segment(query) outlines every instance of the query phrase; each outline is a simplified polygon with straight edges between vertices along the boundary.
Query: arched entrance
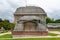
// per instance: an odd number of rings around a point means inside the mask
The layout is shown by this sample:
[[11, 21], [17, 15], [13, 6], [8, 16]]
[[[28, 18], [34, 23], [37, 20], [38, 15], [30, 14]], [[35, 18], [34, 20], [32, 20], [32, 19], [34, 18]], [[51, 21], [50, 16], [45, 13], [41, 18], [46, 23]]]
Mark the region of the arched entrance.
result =
[[26, 22], [24, 22], [24, 30], [27, 31], [35, 31], [37, 26], [37, 23], [36, 22], [28, 21]]

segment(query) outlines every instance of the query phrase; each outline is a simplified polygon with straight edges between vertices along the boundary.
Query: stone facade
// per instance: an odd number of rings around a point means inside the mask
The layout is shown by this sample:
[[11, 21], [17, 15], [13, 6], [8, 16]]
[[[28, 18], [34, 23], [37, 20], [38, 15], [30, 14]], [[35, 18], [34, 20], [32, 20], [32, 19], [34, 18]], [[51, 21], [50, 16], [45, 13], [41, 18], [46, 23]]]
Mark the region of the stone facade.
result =
[[16, 35], [20, 36], [22, 35], [26, 35], [29, 36], [27, 35], [35, 36], [33, 35], [37, 36], [35, 35], [39, 36], [37, 35], [42, 36], [46, 36], [48, 33], [46, 25], [46, 23], [45, 19], [47, 16], [45, 12], [42, 8], [33, 6], [26, 6], [28, 7], [23, 7], [17, 8], [16, 12], [14, 13], [14, 17], [15, 27], [13, 31], [12, 30], [13, 37]]
[[37, 36], [47, 36], [48, 34], [48, 32], [46, 31], [14, 31], [12, 32], [14, 36], [12, 37], [24, 37], [29, 36], [27, 37], [32, 36], [34, 36], [32, 37]]

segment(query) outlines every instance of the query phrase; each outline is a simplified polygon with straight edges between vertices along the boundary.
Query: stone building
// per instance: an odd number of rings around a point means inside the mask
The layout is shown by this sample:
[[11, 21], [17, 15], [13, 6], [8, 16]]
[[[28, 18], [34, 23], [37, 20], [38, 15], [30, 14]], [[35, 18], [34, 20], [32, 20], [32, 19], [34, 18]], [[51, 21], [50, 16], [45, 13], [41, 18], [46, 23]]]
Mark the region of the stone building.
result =
[[60, 23], [48, 23], [47, 26], [49, 29], [60, 29]]
[[47, 16], [45, 12], [42, 8], [34, 6], [28, 6], [24, 7], [21, 7], [17, 8], [14, 14], [14, 18], [15, 26], [14, 30], [12, 32], [13, 37], [18, 37], [31, 36], [46, 36], [48, 33], [46, 25], [46, 21], [45, 23], [46, 20], [45, 19]]

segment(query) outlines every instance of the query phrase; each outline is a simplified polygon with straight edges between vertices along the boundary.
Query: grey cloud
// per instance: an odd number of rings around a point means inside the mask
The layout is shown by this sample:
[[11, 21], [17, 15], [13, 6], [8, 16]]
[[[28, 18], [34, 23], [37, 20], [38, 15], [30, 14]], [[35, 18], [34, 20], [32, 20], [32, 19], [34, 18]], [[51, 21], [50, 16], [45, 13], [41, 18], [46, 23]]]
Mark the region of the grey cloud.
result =
[[[26, 6], [26, 1], [25, 0], [2, 0], [0, 1], [0, 17], [2, 17], [3, 19], [9, 19], [11, 22], [13, 22], [14, 18], [13, 14], [15, 11], [17, 7]], [[35, 7], [37, 5], [38, 6], [40, 7], [41, 6], [42, 8], [44, 8], [47, 13], [48, 17], [50, 17], [50, 18], [59, 19], [60, 18], [60, 5], [59, 5], [60, 3], [58, 1], [60, 1], [60, 0], [54, 0], [53, 2], [51, 2], [52, 0], [50, 1], [49, 0], [46, 0], [46, 1], [42, 0], [41, 3], [40, 0], [38, 0], [39, 1], [39, 3], [35, 3], [35, 2], [32, 4], [32, 3], [29, 3], [28, 5], [30, 4], [33, 5], [34, 4]], [[37, 0], [33, 0], [32, 2]], [[54, 2], [55, 1], [55, 2]], [[53, 2], [54, 2], [54, 3]], [[45, 3], [45, 4], [44, 4]], [[35, 4], [36, 4], [36, 5]], [[47, 6], [46, 6], [47, 5]]]
[[60, 10], [55, 10], [53, 12], [49, 13], [48, 12], [48, 17], [53, 18], [56, 20], [56, 19], [60, 19]]

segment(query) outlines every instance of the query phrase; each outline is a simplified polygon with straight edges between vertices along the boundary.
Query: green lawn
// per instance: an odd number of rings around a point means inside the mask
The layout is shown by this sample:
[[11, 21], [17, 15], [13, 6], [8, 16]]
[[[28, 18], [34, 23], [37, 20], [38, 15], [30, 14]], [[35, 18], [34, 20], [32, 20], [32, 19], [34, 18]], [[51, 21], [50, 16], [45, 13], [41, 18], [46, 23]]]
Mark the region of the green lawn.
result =
[[60, 31], [60, 29], [48, 29], [51, 31]]
[[57, 36], [59, 34], [49, 33], [48, 32], [48, 36]]
[[[5, 34], [7, 35], [0, 36], [0, 38], [12, 38], [12, 34]], [[48, 36], [57, 36], [59, 34], [48, 33]]]
[[5, 34], [7, 35], [0, 36], [0, 38], [12, 38], [12, 34]]
[[[0, 38], [12, 38], [12, 34], [5, 34], [7, 35], [0, 36]], [[48, 36], [57, 36], [59, 34], [48, 33]]]
[[60, 40], [60, 38], [18, 38], [16, 39], [0, 39], [1, 40]]
[[[11, 34], [6, 34], [6, 35], [0, 36], [0, 40], [60, 40], [60, 38], [16, 38], [14, 39], [14, 38], [13, 39]], [[56, 34], [49, 33], [49, 35], [52, 35], [55, 36]], [[6, 39], [7, 37], [8, 39]], [[3, 39], [3, 38], [5, 38]], [[1, 39], [2, 38], [2, 39]]]

